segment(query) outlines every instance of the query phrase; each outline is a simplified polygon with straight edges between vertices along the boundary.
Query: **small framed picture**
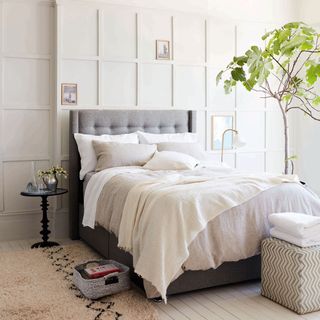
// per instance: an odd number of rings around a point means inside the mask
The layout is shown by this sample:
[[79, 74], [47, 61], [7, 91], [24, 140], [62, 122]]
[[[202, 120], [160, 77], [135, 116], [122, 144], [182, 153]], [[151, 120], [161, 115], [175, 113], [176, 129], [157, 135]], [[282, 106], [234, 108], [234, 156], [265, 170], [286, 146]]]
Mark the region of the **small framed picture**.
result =
[[[212, 138], [212, 150], [221, 150], [222, 148], [222, 136], [224, 131], [228, 129], [233, 129], [234, 127], [234, 118], [233, 114], [215, 114], [211, 116], [211, 124], [212, 132], [211, 130]], [[224, 147], [225, 150], [229, 150], [233, 149], [233, 133], [230, 131], [225, 134]]]
[[161, 60], [170, 60], [170, 41], [164, 40], [156, 40], [156, 59]]
[[62, 83], [64, 84], [61, 84], [61, 104], [64, 105], [77, 105], [77, 84], [66, 83]]

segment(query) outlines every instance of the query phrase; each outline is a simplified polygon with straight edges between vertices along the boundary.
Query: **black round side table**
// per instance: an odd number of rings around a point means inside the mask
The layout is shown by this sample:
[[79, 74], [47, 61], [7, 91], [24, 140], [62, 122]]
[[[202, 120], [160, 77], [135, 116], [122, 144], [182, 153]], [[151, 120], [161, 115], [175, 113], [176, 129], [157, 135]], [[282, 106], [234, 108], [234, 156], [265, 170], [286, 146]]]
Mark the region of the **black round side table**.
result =
[[23, 196], [32, 197], [41, 197], [42, 201], [41, 200], [41, 205], [43, 216], [41, 221], [42, 225], [42, 229], [40, 232], [43, 241], [41, 242], [36, 243], [31, 246], [31, 248], [42, 248], [47, 247], [58, 246], [59, 244], [55, 242], [49, 241], [49, 234], [51, 233], [49, 229], [48, 230], [48, 225], [49, 221], [47, 215], [48, 207], [49, 205], [47, 199], [50, 196], [56, 196], [64, 194], [68, 192], [68, 190], [66, 189], [61, 188], [57, 188], [56, 191], [52, 191], [44, 189], [42, 190], [32, 192], [26, 191], [21, 192], [22, 197]]

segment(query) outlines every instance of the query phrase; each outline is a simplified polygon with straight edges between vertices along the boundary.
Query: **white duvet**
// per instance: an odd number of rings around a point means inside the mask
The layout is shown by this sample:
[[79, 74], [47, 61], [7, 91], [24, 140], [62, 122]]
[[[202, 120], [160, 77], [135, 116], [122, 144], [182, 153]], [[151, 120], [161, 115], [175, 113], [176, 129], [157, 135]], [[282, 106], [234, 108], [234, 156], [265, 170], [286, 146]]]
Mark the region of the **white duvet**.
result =
[[[209, 222], [226, 210], [242, 204], [262, 192], [276, 185], [286, 182], [299, 182], [297, 176], [265, 175], [242, 174], [231, 170], [224, 169], [214, 170], [210, 169], [205, 175], [199, 175], [197, 170], [186, 176], [181, 172], [174, 171], [170, 173], [160, 174], [153, 179], [140, 182], [131, 189], [127, 196], [119, 230], [119, 246], [133, 254], [135, 272], [151, 283], [166, 301], [166, 288], [178, 276], [182, 273], [182, 266], [189, 256], [189, 245], [194, 239], [206, 226]], [[95, 213], [100, 193], [106, 182], [119, 173], [141, 172], [142, 168], [116, 168], [105, 170], [93, 176], [89, 181], [85, 195], [85, 210], [83, 224], [93, 228], [95, 223]]]

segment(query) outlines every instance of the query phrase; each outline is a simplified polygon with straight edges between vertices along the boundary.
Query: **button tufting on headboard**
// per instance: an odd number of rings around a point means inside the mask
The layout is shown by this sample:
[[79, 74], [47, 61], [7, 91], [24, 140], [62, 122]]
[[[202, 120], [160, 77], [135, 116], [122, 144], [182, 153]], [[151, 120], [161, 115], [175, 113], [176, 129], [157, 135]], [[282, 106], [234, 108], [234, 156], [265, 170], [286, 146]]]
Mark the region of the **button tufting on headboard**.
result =
[[134, 132], [139, 130], [152, 133], [169, 133], [192, 132], [196, 131], [196, 111], [174, 110], [72, 110], [70, 113], [69, 150], [69, 199], [70, 235], [73, 240], [79, 238], [79, 204], [82, 198], [82, 185], [79, 179], [80, 164], [80, 160], [76, 143], [73, 134], [80, 133], [97, 135], [106, 134], [121, 134]]

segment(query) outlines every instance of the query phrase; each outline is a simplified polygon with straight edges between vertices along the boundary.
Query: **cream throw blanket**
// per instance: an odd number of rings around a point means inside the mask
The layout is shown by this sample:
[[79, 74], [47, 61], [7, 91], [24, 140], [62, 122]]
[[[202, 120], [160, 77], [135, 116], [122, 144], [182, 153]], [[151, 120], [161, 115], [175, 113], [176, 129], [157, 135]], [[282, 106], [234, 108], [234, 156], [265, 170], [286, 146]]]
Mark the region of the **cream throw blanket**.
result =
[[169, 175], [163, 178], [145, 181], [138, 184], [131, 189], [127, 197], [120, 225], [118, 246], [132, 253], [135, 272], [152, 283], [166, 302], [167, 286], [183, 272], [182, 267], [189, 255], [189, 245], [206, 226], [208, 222], [226, 210], [239, 205], [252, 198], [261, 192], [281, 183], [288, 182], [300, 182], [297, 176], [256, 175], [236, 173], [229, 174], [218, 172], [207, 177], [199, 176], [193, 176], [185, 177], [177, 173]]

